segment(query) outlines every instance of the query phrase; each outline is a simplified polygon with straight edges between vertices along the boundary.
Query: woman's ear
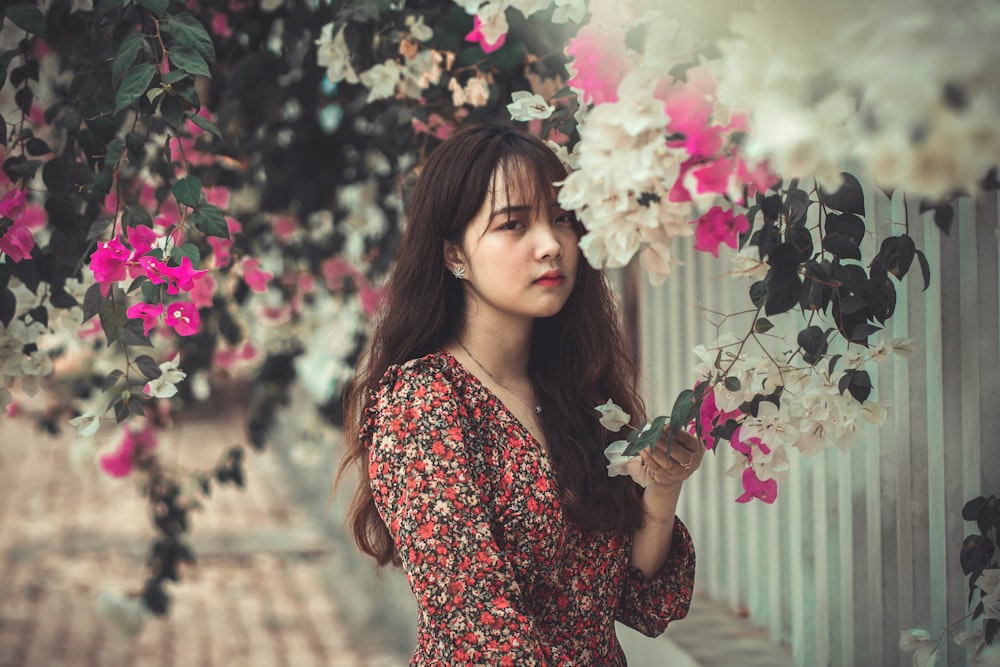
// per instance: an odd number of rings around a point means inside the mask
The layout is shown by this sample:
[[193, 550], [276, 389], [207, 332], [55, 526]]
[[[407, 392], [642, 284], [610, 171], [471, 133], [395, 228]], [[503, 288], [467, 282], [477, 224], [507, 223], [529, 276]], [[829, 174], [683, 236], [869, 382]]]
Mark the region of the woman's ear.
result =
[[447, 270], [457, 275], [463, 273], [465, 268], [465, 260], [464, 255], [460, 247], [449, 241], [445, 240], [443, 248], [444, 263]]

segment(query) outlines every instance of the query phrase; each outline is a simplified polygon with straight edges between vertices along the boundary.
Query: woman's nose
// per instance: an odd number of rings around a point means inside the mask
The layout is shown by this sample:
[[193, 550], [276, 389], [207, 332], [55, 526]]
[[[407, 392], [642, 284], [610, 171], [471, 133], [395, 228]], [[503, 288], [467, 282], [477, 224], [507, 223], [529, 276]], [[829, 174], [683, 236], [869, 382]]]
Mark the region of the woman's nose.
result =
[[538, 232], [538, 254], [541, 259], [555, 258], [561, 256], [562, 252], [562, 241], [553, 223], [545, 221], [535, 225]]

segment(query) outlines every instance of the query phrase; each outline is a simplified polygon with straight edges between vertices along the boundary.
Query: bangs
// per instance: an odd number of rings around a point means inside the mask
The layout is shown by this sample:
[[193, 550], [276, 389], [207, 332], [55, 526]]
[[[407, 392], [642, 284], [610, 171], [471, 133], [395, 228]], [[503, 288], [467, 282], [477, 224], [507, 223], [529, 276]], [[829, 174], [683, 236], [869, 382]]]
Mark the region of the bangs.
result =
[[544, 145], [540, 147], [529, 145], [527, 151], [511, 151], [499, 160], [487, 195], [494, 209], [501, 191], [505, 197], [508, 205], [528, 205], [538, 212], [545, 212], [558, 207], [558, 195], [559, 187], [556, 183], [565, 179], [567, 174], [565, 169], [555, 154]]

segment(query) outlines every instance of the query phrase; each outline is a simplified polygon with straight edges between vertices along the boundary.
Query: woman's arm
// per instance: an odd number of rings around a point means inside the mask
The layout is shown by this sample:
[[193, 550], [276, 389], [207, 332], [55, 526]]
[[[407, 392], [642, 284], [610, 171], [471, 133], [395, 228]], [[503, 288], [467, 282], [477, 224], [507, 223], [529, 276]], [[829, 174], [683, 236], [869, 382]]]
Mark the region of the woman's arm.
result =
[[645, 519], [642, 527], [633, 533], [631, 564], [642, 572], [647, 579], [653, 578], [667, 561], [671, 553], [676, 509], [683, 483], [699, 466], [705, 451], [700, 441], [694, 436], [681, 430], [675, 437], [671, 453], [667, 456], [665, 439], [661, 438], [655, 448], [643, 451], [641, 455], [649, 482], [643, 493], [643, 504]]

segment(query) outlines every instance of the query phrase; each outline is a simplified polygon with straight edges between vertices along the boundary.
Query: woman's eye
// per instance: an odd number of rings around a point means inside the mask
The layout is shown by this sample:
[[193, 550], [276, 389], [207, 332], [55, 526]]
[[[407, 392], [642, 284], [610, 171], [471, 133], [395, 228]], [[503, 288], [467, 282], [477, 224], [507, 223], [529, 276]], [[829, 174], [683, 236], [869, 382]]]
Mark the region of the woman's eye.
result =
[[498, 229], [505, 230], [511, 230], [520, 228], [523, 224], [518, 220], [508, 220], [501, 225]]
[[576, 218], [570, 213], [563, 213], [555, 218], [555, 223], [563, 223], [574, 224]]

